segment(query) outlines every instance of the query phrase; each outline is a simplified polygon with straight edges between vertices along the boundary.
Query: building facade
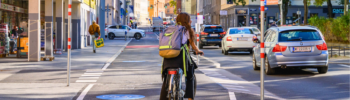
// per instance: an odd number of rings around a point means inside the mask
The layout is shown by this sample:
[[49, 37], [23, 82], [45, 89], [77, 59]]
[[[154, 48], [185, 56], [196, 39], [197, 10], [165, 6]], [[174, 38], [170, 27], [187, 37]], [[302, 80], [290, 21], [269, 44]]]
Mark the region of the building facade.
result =
[[[221, 10], [227, 11], [227, 15], [221, 15], [220, 17], [220, 21], [224, 28], [232, 27], [247, 26], [259, 27], [260, 9], [260, 1], [256, 1], [252, 2], [251, 0], [246, 0], [247, 4], [244, 6], [232, 4], [228, 4], [227, 0], [221, 0]], [[301, 0], [291, 0], [291, 6], [288, 7], [288, 13], [286, 17], [286, 24], [289, 25], [293, 23], [294, 22], [298, 23], [303, 24], [304, 20], [304, 10], [303, 1]], [[280, 11], [278, 5], [267, 5], [265, 11], [265, 17], [267, 21], [266, 25], [267, 24], [269, 24], [273, 22], [279, 22], [279, 17]], [[313, 4], [314, 0], [312, 0], [310, 4], [308, 14], [308, 18], [315, 15], [317, 16], [321, 16], [328, 17], [327, 6], [324, 2], [323, 6], [317, 7]], [[345, 8], [341, 5], [339, 5], [340, 0], [332, 0], [333, 10], [337, 11]], [[334, 17], [336, 17], [340, 16], [343, 12], [333, 12]], [[301, 11], [301, 15], [297, 15], [297, 11]], [[300, 17], [300, 21], [298, 20]]]
[[106, 8], [105, 15], [105, 21], [107, 25], [116, 25], [120, 23], [120, 18], [119, 18], [120, 16], [118, 6], [120, 6], [120, 1], [118, 0], [105, 0], [105, 10]]
[[150, 7], [148, 7], [149, 18], [152, 20], [152, 17], [163, 17], [167, 16], [165, 14], [165, 9], [164, 4], [165, 6], [165, 0], [148, 0], [149, 2]]
[[175, 7], [171, 7], [170, 5], [170, 1], [174, 1], [172, 0], [165, 0], [165, 2], [167, 6], [166, 10], [165, 8], [166, 12], [165, 13], [167, 17], [173, 17], [171, 18], [175, 17], [174, 14], [175, 14], [174, 11]]
[[135, 0], [134, 9], [134, 15], [137, 22], [141, 25], [149, 25], [149, 21], [148, 20], [149, 16], [149, 12], [147, 10], [149, 7], [148, 0]]
[[[0, 0], [0, 23], [2, 27], [0, 27], [0, 35], [9, 32], [14, 26], [18, 26], [24, 31], [19, 34], [19, 38], [27, 38], [27, 47], [23, 50], [16, 50], [26, 53], [26, 57], [28, 57], [28, 61], [40, 61], [41, 57], [41, 51], [44, 47], [44, 57], [53, 57], [53, 51], [59, 50], [60, 51], [67, 51], [67, 48], [76, 49], [83, 48], [89, 46], [91, 38], [88, 32], [88, 29], [91, 24], [93, 20], [96, 20], [96, 0], [72, 0], [71, 9], [71, 39], [68, 38], [68, 0], [29, 0], [9, 0]], [[69, 40], [71, 41], [71, 47], [67, 46]], [[2, 30], [4, 29], [8, 29], [7, 31]]]

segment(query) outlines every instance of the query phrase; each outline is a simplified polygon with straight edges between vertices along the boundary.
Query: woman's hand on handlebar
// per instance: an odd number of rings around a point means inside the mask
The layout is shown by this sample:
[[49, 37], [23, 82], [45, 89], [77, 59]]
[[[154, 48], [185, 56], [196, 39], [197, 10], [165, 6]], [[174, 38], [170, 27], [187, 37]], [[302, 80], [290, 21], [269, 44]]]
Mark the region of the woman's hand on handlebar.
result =
[[204, 55], [204, 52], [200, 50], [196, 51], [195, 52], [197, 56], [198, 54], [202, 56]]

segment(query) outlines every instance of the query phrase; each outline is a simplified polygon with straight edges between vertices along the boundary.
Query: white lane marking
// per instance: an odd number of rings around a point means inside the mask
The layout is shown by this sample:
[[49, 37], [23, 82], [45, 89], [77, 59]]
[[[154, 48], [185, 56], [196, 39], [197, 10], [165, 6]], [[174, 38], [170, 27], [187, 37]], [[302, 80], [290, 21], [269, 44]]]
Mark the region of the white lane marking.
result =
[[103, 73], [105, 71], [98, 69], [100, 70], [88, 70], [85, 72], [92, 73]]
[[83, 73], [86, 74], [103, 74], [101, 73]]
[[121, 53], [125, 48], [132, 40], [132, 38], [128, 41], [127, 42], [115, 55], [114, 55], [109, 59], [103, 67], [102, 70], [105, 70], [109, 67], [110, 63], [114, 61]]
[[157, 37], [157, 40], [159, 40], [159, 36], [154, 32], [153, 31], [154, 35], [158, 36]]
[[199, 56], [209, 61], [210, 63], [211, 61], [216, 68], [220, 68], [220, 63], [219, 63], [208, 58], [204, 56]]
[[229, 92], [229, 96], [230, 100], [236, 100], [235, 93], [233, 92]]
[[88, 91], [92, 88], [94, 84], [89, 84], [83, 91], [79, 96], [77, 99], [78, 100], [83, 100]]
[[[236, 100], [236, 99], [235, 95], [233, 91], [230, 91], [230, 89], [224, 86], [223, 85], [223, 84], [227, 85], [230, 84], [230, 86], [232, 82], [228, 83], [230, 82], [221, 81], [224, 80], [231, 80], [227, 78], [222, 79], [224, 78], [220, 78], [214, 77], [216, 76], [220, 76], [218, 75], [220, 74], [214, 71], [208, 70], [204, 70], [198, 69], [202, 72], [212, 80], [218, 84], [219, 84], [224, 88], [226, 88], [229, 92], [229, 96], [230, 100]], [[215, 74], [216, 75], [214, 76], [211, 74]], [[233, 83], [232, 85], [234, 85]]]
[[89, 75], [80, 75], [83, 76], [102, 76], [100, 75], [96, 75], [93, 74]]
[[346, 67], [350, 67], [349, 65], [339, 64], [341, 66]]
[[96, 82], [98, 80], [78, 80], [75, 82]]
[[79, 79], [98, 79], [100, 77], [79, 77]]

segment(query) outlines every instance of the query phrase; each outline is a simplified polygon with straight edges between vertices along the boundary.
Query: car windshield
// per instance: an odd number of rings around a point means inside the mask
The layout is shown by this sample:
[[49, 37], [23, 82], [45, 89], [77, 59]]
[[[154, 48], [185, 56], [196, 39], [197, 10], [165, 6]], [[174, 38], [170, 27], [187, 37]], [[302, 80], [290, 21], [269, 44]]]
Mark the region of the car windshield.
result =
[[254, 32], [258, 32], [260, 31], [256, 28], [252, 28], [252, 31]]
[[252, 30], [248, 28], [236, 28], [234, 29], [230, 29], [229, 33], [232, 34], [253, 34]]
[[296, 31], [292, 30], [294, 31], [285, 31], [280, 33], [279, 36], [279, 40], [280, 42], [287, 41], [300, 41], [315, 40], [322, 40], [322, 39], [320, 35], [317, 31], [313, 30], [294, 30]]
[[219, 26], [215, 27], [205, 27], [204, 31], [207, 32], [223, 32], [223, 31], [222, 27], [217, 27]]

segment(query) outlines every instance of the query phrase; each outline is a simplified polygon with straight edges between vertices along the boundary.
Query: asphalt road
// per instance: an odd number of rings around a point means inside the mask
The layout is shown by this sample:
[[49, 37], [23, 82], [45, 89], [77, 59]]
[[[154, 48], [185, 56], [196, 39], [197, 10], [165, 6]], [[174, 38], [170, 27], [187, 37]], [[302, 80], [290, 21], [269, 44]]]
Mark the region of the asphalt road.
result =
[[[160, 74], [162, 58], [158, 56], [158, 42], [156, 34], [152, 32], [148, 32], [147, 37], [140, 40], [132, 40], [118, 57], [111, 63], [107, 69], [103, 71], [101, 75], [84, 97], [84, 100], [97, 100], [104, 95], [140, 95], [145, 96], [139, 100], [158, 100], [162, 82]], [[221, 54], [221, 49], [217, 47], [205, 47], [204, 51], [205, 55], [204, 57], [200, 57], [200, 63], [199, 67], [196, 71], [197, 80], [197, 89], [196, 100], [259, 100], [260, 96], [260, 73], [252, 68], [252, 54], [236, 53], [232, 53], [229, 55], [225, 55]], [[349, 75], [350, 65], [338, 64], [329, 64], [329, 72], [325, 74], [318, 74], [317, 69], [292, 69], [278, 70], [277, 74], [265, 76], [265, 100], [281, 100], [285, 99], [310, 100], [349, 100], [349, 83], [350, 79]], [[215, 68], [215, 63], [219, 63], [222, 68]], [[83, 89], [74, 99], [78, 98], [86, 88]], [[118, 97], [116, 96], [108, 96], [111, 97]]]
[[[160, 92], [162, 83], [161, 76], [161, 65], [162, 59], [158, 53], [158, 44], [157, 35], [153, 34], [147, 34], [147, 37], [140, 40], [132, 40], [129, 44], [124, 50], [111, 64], [103, 73], [94, 85], [88, 92], [83, 100], [98, 100], [97, 96], [108, 95], [113, 95], [117, 94], [122, 95], [127, 94], [142, 95], [146, 97], [139, 99], [142, 100], [155, 100], [159, 99]], [[199, 100], [230, 100], [229, 97], [228, 91], [224, 88], [210, 79], [204, 74], [198, 70], [196, 72], [197, 79], [198, 79], [196, 99]]]
[[[334, 64], [330, 63], [328, 73], [324, 74], [319, 74], [316, 69], [284, 69], [278, 70], [276, 75], [265, 75], [265, 90], [277, 96], [285, 99], [312, 100], [335, 100], [333, 99], [342, 100], [350, 100], [349, 90], [350, 72], [349, 74], [350, 67], [349, 65], [339, 64]], [[253, 70], [252, 63], [252, 55], [245, 53], [246, 54], [230, 53], [229, 55], [225, 55], [221, 54], [221, 49], [218, 47], [206, 47], [201, 51], [204, 51], [206, 57], [221, 64], [221, 68], [226, 70], [233, 74], [238, 76], [243, 79], [260, 87], [260, 70]]]

